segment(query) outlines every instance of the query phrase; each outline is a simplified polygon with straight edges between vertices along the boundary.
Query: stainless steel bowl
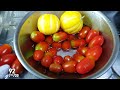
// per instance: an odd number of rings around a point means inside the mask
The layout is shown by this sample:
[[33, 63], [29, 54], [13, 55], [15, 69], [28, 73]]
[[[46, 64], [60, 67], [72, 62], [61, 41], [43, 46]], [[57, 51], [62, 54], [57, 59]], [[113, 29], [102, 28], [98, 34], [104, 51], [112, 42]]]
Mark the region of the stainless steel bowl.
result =
[[46, 79], [44, 78], [50, 79], [54, 78], [65, 79], [65, 78], [70, 79], [78, 79], [82, 78], [87, 79], [93, 79], [97, 78], [106, 72], [113, 64], [114, 63], [119, 50], [119, 40], [115, 26], [112, 23], [104, 14], [98, 11], [80, 11], [83, 16], [85, 16], [83, 20], [84, 20], [84, 24], [89, 26], [93, 28], [93, 29], [97, 29], [101, 31], [105, 39], [105, 41], [103, 47], [103, 52], [100, 58], [96, 63], [96, 65], [94, 69], [88, 73], [83, 75], [75, 74], [71, 74], [63, 73], [58, 75], [51, 72], [38, 64], [39, 63], [34, 62], [33, 58], [29, 58], [32, 56], [34, 49], [34, 44], [30, 39], [30, 35], [32, 31], [37, 30], [37, 22], [38, 18], [41, 14], [48, 13], [56, 14], [59, 18], [64, 11], [34, 11], [36, 12], [31, 12], [26, 15], [23, 19], [19, 25], [17, 30], [14, 36], [14, 48], [17, 56], [21, 63], [29, 72], [33, 74], [39, 78]]

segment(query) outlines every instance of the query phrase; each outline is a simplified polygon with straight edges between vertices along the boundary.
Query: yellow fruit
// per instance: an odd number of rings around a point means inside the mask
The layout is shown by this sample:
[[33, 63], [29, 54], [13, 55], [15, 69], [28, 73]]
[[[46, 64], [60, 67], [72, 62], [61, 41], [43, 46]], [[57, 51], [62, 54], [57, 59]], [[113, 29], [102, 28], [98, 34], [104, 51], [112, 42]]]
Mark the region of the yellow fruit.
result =
[[39, 31], [46, 35], [50, 35], [55, 33], [59, 30], [60, 26], [60, 22], [58, 17], [56, 15], [50, 14], [44, 14], [40, 16], [38, 20], [37, 26], [38, 26]]
[[75, 34], [79, 32], [82, 28], [83, 26], [83, 22], [81, 13], [77, 11], [65, 11], [61, 16], [60, 18], [61, 28], [66, 32], [69, 34]]

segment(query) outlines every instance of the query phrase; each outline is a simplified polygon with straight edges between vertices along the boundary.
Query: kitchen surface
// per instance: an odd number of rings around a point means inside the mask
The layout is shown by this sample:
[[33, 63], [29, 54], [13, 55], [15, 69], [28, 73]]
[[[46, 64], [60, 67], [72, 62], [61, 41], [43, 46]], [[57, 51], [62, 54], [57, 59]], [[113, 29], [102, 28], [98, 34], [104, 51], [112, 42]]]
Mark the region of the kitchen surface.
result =
[[[23, 18], [29, 11], [0, 11], [0, 40], [0, 44], [7, 43], [11, 45], [12, 47], [13, 45], [13, 39], [14, 33], [17, 28], [18, 25]], [[113, 65], [107, 72], [98, 78], [99, 79], [120, 79], [120, 50], [119, 53], [114, 64]], [[118, 32], [118, 35], [120, 35], [120, 12], [118, 11], [102, 11], [113, 23], [116, 27]], [[39, 79], [30, 73], [26, 71], [24, 73], [17, 78], [11, 78], [10, 76], [10, 78], [6, 76], [5, 79]], [[4, 34], [1, 35], [2, 32], [1, 31], [3, 30], [5, 31]]]

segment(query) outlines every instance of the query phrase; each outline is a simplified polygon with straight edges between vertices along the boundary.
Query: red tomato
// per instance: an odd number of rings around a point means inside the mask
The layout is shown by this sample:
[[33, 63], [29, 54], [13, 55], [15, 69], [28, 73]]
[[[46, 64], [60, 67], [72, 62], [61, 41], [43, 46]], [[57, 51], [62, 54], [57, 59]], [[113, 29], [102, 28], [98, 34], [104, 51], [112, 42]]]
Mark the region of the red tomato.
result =
[[61, 64], [63, 63], [63, 58], [62, 57], [57, 55], [57, 57], [56, 55], [53, 59], [54, 63]]
[[85, 25], [82, 29], [82, 31], [81, 29], [78, 35], [79, 38], [83, 38], [84, 39], [87, 35], [90, 30], [90, 27], [86, 26]]
[[86, 38], [86, 42], [89, 43], [95, 36], [99, 35], [99, 31], [95, 30], [90, 30], [87, 35]]
[[16, 58], [17, 58], [15, 54], [8, 54], [1, 56], [0, 61], [0, 66], [6, 64], [10, 65], [10, 67]]
[[76, 66], [77, 62], [75, 61], [69, 61], [62, 64], [62, 66], [64, 71], [68, 73], [75, 73], [76, 71]]
[[83, 55], [85, 55], [85, 54], [89, 48], [87, 47], [82, 46], [84, 47], [80, 47], [77, 49], [77, 53], [78, 52]]
[[53, 42], [52, 45], [52, 47], [58, 49], [56, 50], [60, 50], [62, 45], [61, 44], [60, 42]]
[[11, 67], [13, 69], [15, 69], [15, 74], [20, 74], [24, 71], [24, 67], [22, 65], [17, 58], [13, 63]]
[[77, 53], [73, 55], [73, 59], [77, 62], [79, 62], [85, 58], [83, 55]]
[[70, 61], [73, 60], [71, 56], [68, 55], [64, 57], [64, 62]]
[[52, 36], [47, 36], [45, 40], [47, 43], [51, 45], [53, 43], [53, 39]]
[[78, 38], [76, 36], [72, 34], [68, 34], [68, 36], [67, 40], [70, 40], [68, 41], [73, 40]]
[[96, 46], [94, 45], [98, 45], [102, 46], [104, 42], [104, 37], [101, 35], [97, 35], [99, 36], [96, 36], [89, 42], [88, 47], [91, 47], [89, 48]]
[[35, 50], [42, 50], [44, 52], [48, 50], [49, 46], [49, 44], [48, 43], [43, 41], [44, 42], [40, 42], [35, 46]]
[[71, 46], [71, 45], [70, 41], [64, 41], [62, 44], [62, 49], [66, 51], [70, 50]]
[[57, 49], [55, 48], [51, 48], [44, 54], [47, 55], [51, 55], [49, 56], [54, 57], [57, 53]]
[[88, 50], [86, 53], [86, 57], [90, 58], [89, 59], [97, 61], [101, 55], [102, 53], [102, 47], [98, 46], [95, 46], [89, 49]]
[[5, 54], [10, 54], [12, 51], [12, 47], [8, 44], [2, 44], [4, 45], [0, 46], [0, 56], [7, 55]]
[[42, 61], [41, 60], [44, 55], [44, 52], [40, 50], [35, 50], [33, 54], [33, 56], [34, 60], [38, 61]]
[[35, 42], [38, 43], [41, 41], [44, 41], [45, 39], [44, 33], [43, 35], [41, 32], [37, 31], [33, 31], [31, 34], [30, 38]]
[[48, 67], [52, 64], [53, 60], [51, 56], [47, 55], [46, 55], [42, 58], [41, 62], [42, 66], [46, 67], [47, 68]]
[[56, 63], [52, 63], [49, 68], [50, 71], [52, 72], [59, 73], [63, 70], [61, 65]]

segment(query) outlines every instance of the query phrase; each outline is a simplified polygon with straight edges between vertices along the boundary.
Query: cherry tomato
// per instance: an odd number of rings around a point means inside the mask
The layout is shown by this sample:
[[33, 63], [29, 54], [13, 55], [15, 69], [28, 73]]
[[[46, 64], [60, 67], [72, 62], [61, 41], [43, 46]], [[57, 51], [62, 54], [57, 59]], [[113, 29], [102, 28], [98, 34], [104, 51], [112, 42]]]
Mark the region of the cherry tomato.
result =
[[58, 55], [53, 58], [54, 63], [61, 64], [63, 63], [63, 58], [60, 56]]
[[86, 39], [87, 44], [88, 43], [96, 36], [99, 35], [100, 32], [96, 30], [90, 30], [87, 35], [85, 41]]
[[99, 36], [96, 36], [89, 42], [88, 47], [91, 47], [89, 48], [96, 46], [94, 45], [98, 45], [102, 46], [104, 42], [104, 37], [101, 35], [97, 35]]
[[85, 58], [83, 55], [77, 53], [73, 55], [73, 59], [77, 62], [79, 62]]
[[5, 54], [10, 54], [12, 51], [12, 47], [8, 44], [2, 44], [4, 45], [0, 46], [0, 56], [7, 55]]
[[77, 52], [78, 52], [83, 55], [85, 56], [86, 53], [89, 48], [84, 46], [83, 47], [79, 47], [77, 50]]
[[68, 55], [64, 57], [64, 62], [67, 62], [72, 60], [74, 59], [70, 56]]
[[20, 74], [24, 71], [24, 67], [22, 65], [17, 58], [13, 63], [11, 67], [13, 69], [15, 69], [15, 74]]
[[54, 57], [57, 53], [57, 49], [55, 48], [51, 48], [44, 54], [47, 55], [51, 55], [49, 56]]
[[59, 42], [53, 42], [52, 45], [52, 47], [57, 49], [58, 50], [62, 49], [61, 48], [61, 43]]
[[72, 34], [68, 34], [68, 36], [67, 40], [71, 41], [72, 40], [77, 39], [77, 37], [76, 36]]
[[53, 40], [52, 36], [47, 36], [45, 40], [50, 46], [53, 42]]
[[43, 41], [44, 42], [40, 42], [35, 46], [35, 50], [42, 50], [43, 52], [47, 51], [49, 47], [48, 43]]
[[41, 60], [44, 55], [44, 52], [40, 50], [35, 50], [33, 54], [34, 60], [38, 61], [42, 61]]
[[102, 47], [98, 46], [95, 46], [89, 49], [88, 50], [86, 53], [86, 57], [90, 58], [89, 59], [97, 61], [101, 55], [102, 53]]
[[62, 66], [64, 71], [68, 73], [75, 73], [76, 71], [76, 66], [77, 62], [75, 61], [69, 61], [62, 64]]
[[8, 54], [1, 56], [0, 61], [0, 66], [6, 64], [10, 65], [10, 67], [16, 58], [17, 58], [15, 54]]
[[82, 29], [82, 31], [81, 29], [78, 35], [79, 38], [83, 38], [84, 39], [87, 35], [90, 30], [90, 27], [86, 26], [85, 25]]
[[33, 31], [31, 34], [30, 38], [35, 42], [38, 43], [41, 41], [44, 41], [45, 39], [45, 38], [44, 34], [38, 31]]
[[70, 50], [71, 46], [71, 45], [70, 41], [64, 41], [62, 44], [62, 49], [66, 51]]
[[87, 59], [89, 58], [83, 58], [85, 59], [81, 60], [81, 62], [79, 62], [76, 66], [76, 71], [80, 74], [84, 74], [89, 72], [93, 69], [95, 65], [95, 61], [93, 60]]
[[52, 64], [53, 60], [51, 56], [50, 55], [46, 55], [42, 58], [41, 62], [42, 66], [46, 67], [47, 68], [48, 67]]
[[50, 71], [52, 72], [59, 73], [63, 70], [61, 65], [56, 63], [52, 63], [49, 68]]

